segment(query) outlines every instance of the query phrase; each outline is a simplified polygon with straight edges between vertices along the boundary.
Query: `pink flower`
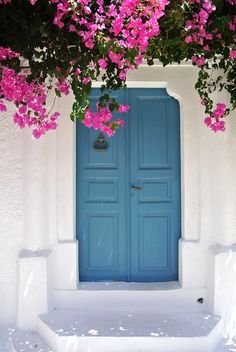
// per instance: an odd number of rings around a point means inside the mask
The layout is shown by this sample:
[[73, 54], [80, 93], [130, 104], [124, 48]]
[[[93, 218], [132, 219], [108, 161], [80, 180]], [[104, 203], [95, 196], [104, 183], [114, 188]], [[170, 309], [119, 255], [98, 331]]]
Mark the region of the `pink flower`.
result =
[[191, 35], [190, 35], [188, 36], [183, 40], [187, 43], [192, 43], [193, 40]]
[[56, 84], [57, 89], [63, 94], [66, 95], [68, 95], [70, 91], [70, 86], [68, 82], [64, 79], [64, 80], [60, 81], [59, 80]]
[[195, 54], [193, 57], [192, 55], [192, 62], [199, 66], [199, 67], [204, 65], [205, 63], [205, 58], [203, 57], [198, 58]]
[[6, 106], [2, 100], [0, 100], [0, 112], [6, 112], [7, 111], [7, 107]]
[[72, 32], [76, 32], [76, 28], [72, 23], [69, 27], [69, 31]]
[[232, 58], [236, 59], [236, 50], [231, 50], [229, 56]]
[[119, 63], [123, 57], [123, 55], [121, 54], [117, 54], [112, 51], [109, 52], [109, 57], [112, 62], [115, 63]]
[[86, 85], [88, 85], [90, 83], [91, 79], [90, 77], [86, 77], [83, 79], [83, 83]]
[[210, 126], [212, 122], [212, 121], [210, 117], [206, 117], [204, 121], [204, 123], [208, 126]]
[[101, 130], [107, 135], [110, 137], [115, 135], [115, 131], [109, 126], [103, 125], [105, 126], [102, 126]]
[[101, 59], [97, 61], [99, 62], [98, 63], [100, 67], [100, 68], [105, 69], [106, 69], [107, 65], [107, 63], [106, 59]]
[[9, 59], [10, 60], [14, 58], [18, 58], [20, 55], [20, 54], [16, 52], [9, 48], [0, 47], [0, 61], [7, 60]]
[[117, 112], [120, 113], [128, 112], [130, 110], [130, 106], [126, 105], [124, 105], [120, 104], [118, 108]]
[[124, 81], [126, 80], [126, 73], [124, 72], [120, 72], [119, 74], [119, 78]]
[[78, 67], [75, 71], [75, 75], [79, 76], [81, 73], [80, 67], [79, 69]]
[[220, 118], [221, 117], [225, 114], [226, 106], [224, 103], [218, 103], [216, 109], [214, 110], [212, 115], [216, 118]]
[[124, 120], [118, 119], [115, 120], [115, 124], [117, 124], [119, 126], [123, 127], [124, 125]]

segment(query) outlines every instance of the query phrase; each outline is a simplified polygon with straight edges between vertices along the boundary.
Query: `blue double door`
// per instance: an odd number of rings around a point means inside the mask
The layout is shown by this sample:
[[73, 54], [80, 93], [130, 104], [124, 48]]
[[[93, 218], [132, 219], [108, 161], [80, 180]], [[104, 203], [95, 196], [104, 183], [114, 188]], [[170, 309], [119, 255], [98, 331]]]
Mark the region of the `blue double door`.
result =
[[[179, 106], [177, 101], [168, 95], [165, 89], [124, 89], [114, 96], [124, 104], [129, 104], [131, 108], [129, 114], [124, 114], [125, 127], [118, 130], [116, 135], [111, 138], [102, 135], [97, 131], [85, 127], [81, 124], [77, 123], [77, 234], [79, 242], [79, 269], [81, 281], [118, 281], [151, 282], [178, 280], [178, 242], [181, 230], [180, 223], [180, 155]], [[100, 93], [99, 89], [93, 89], [90, 98], [92, 105], [96, 103]]]

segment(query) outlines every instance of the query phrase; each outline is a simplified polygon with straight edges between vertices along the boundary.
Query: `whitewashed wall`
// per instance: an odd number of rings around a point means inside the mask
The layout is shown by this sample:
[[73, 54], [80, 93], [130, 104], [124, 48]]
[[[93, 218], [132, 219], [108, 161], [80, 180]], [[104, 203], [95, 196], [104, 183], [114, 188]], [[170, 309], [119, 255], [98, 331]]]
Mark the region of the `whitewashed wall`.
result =
[[[29, 323], [33, 315], [21, 320], [24, 309], [30, 302], [32, 315], [45, 310], [53, 303], [51, 293], [54, 287], [67, 289], [76, 288], [78, 273], [78, 253], [75, 238], [75, 128], [69, 117], [72, 101], [72, 96], [58, 102], [55, 108], [61, 110], [62, 116], [57, 132], [52, 132], [39, 141], [33, 140], [29, 131], [21, 131], [15, 127], [9, 114], [1, 114], [0, 145], [0, 267], [0, 323], [13, 323], [17, 318], [19, 327], [33, 326]], [[140, 82], [165, 83], [169, 92], [179, 99], [181, 106], [181, 146], [182, 176], [182, 239], [180, 243], [180, 279], [183, 287], [196, 287], [208, 285], [209, 309], [223, 311], [216, 295], [218, 275], [224, 276], [227, 282], [222, 285], [227, 288], [225, 294], [229, 294], [229, 282], [222, 270], [225, 265], [225, 260], [222, 255], [216, 274], [216, 251], [208, 249], [214, 244], [222, 245], [221, 251], [230, 251], [232, 243], [236, 243], [236, 169], [235, 161], [236, 143], [236, 116], [229, 121], [227, 133], [213, 134], [203, 124], [203, 110], [194, 88], [196, 69], [187, 65], [182, 66], [171, 66], [164, 69], [158, 66], [148, 68], [144, 66], [129, 76], [130, 85]], [[42, 301], [40, 307], [33, 298], [40, 277], [42, 290], [39, 296]]]
[[16, 301], [17, 283], [18, 256], [23, 244], [23, 150], [22, 135], [21, 131], [14, 126], [11, 119], [10, 114], [0, 114], [0, 203], [0, 308], [0, 323], [13, 323], [15, 320], [17, 299]]

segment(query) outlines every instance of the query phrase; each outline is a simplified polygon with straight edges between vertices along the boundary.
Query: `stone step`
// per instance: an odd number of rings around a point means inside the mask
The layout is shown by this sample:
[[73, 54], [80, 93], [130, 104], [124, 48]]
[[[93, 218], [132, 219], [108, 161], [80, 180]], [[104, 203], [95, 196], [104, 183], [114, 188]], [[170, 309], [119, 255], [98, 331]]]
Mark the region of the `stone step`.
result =
[[85, 307], [98, 310], [119, 310], [121, 306], [123, 310], [133, 308], [137, 309], [140, 307], [147, 310], [152, 311], [154, 306], [159, 312], [162, 312], [183, 311], [183, 309], [188, 312], [195, 311], [202, 311], [205, 307], [205, 288], [191, 289], [184, 289], [180, 288], [179, 284], [175, 282], [171, 283], [158, 283], [152, 284], [144, 283], [127, 283], [104, 282], [100, 283], [86, 283], [80, 284], [78, 290], [56, 290], [54, 293], [54, 305], [56, 308], [69, 309], [82, 309]]
[[48, 346], [40, 337], [37, 333], [33, 332], [20, 331], [20, 330], [14, 327], [5, 328], [5, 330], [2, 335], [0, 330], [0, 352], [30, 352], [34, 351], [35, 352], [54, 352]]
[[169, 352], [215, 352], [221, 338], [221, 322], [219, 317], [213, 316], [203, 312], [177, 312], [167, 313], [159, 312], [155, 309], [148, 311], [139, 307], [122, 310], [120, 306], [120, 310], [107, 310], [77, 309], [55, 310], [48, 314], [40, 316], [38, 320], [38, 332], [50, 347], [53, 351], [60, 352]]
[[234, 338], [234, 340], [223, 338], [222, 339], [215, 352], [235, 352], [236, 350], [236, 342]]

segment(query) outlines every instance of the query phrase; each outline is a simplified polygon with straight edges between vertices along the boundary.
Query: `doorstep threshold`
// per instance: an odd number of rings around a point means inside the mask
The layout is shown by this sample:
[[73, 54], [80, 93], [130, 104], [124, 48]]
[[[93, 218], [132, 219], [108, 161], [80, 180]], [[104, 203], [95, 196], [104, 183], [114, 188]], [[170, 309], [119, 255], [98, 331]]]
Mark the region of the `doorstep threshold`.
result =
[[78, 285], [78, 290], [91, 290], [91, 291], [95, 290], [99, 290], [104, 291], [102, 290], [121, 291], [147, 291], [168, 290], [172, 290], [181, 289], [180, 285], [178, 281], [164, 282], [154, 282], [150, 283], [138, 282], [123, 282], [105, 281], [101, 281], [99, 282], [80, 282]]

